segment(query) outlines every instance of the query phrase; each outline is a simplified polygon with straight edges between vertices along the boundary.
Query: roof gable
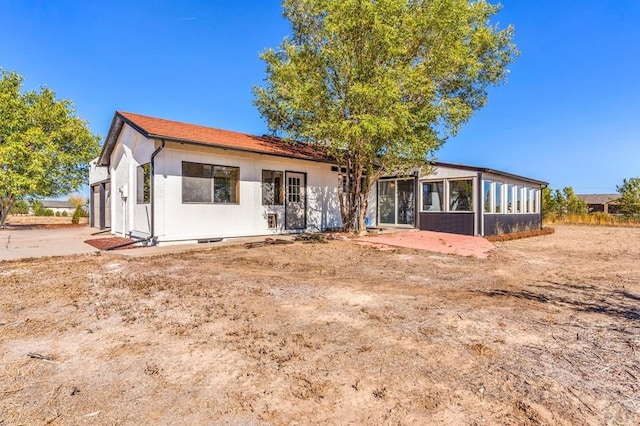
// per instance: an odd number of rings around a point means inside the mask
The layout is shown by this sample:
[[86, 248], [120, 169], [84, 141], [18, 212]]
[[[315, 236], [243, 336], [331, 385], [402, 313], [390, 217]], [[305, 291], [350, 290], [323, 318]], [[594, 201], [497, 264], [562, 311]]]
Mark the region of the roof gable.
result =
[[108, 165], [109, 157], [115, 145], [123, 125], [126, 123], [147, 138], [165, 140], [251, 152], [309, 160], [331, 162], [331, 159], [310, 145], [302, 142], [291, 143], [275, 137], [265, 136], [258, 136], [214, 128], [125, 112], [117, 111], [114, 118], [98, 161], [99, 165]]

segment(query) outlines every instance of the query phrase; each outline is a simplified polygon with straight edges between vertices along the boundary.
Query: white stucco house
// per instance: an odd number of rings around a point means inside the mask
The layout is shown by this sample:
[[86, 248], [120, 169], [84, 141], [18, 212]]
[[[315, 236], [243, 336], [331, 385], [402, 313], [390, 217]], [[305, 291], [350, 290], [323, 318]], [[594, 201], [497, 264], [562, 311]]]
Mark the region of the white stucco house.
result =
[[[267, 235], [333, 229], [341, 226], [337, 187], [339, 180], [338, 169], [333, 161], [305, 144], [290, 145], [276, 138], [251, 135], [119, 111], [115, 114], [100, 156], [90, 163], [91, 207], [90, 226], [159, 245], [192, 242], [201, 242], [233, 237]], [[512, 229], [541, 226], [540, 201], [539, 192], [544, 182], [489, 169], [441, 163], [436, 163], [430, 175], [391, 176], [379, 180], [370, 195], [367, 221], [369, 226], [405, 227], [475, 235], [489, 235]]]

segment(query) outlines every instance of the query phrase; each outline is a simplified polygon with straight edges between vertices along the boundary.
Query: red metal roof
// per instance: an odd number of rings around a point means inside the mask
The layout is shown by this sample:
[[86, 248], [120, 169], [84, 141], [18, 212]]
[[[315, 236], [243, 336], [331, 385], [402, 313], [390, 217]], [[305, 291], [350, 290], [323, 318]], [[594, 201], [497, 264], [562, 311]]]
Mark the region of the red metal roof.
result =
[[328, 157], [308, 144], [299, 142], [291, 143], [278, 138], [266, 136], [258, 136], [175, 121], [118, 111], [116, 115], [121, 117], [128, 123], [149, 138], [156, 138], [194, 143], [220, 147], [282, 156], [321, 161], [331, 161]]

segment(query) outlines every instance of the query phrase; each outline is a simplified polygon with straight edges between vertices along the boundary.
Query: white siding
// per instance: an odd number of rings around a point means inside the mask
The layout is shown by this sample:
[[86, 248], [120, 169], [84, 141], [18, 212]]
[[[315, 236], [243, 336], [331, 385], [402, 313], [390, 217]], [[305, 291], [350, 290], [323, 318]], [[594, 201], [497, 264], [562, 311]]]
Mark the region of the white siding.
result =
[[[322, 230], [341, 226], [336, 185], [337, 173], [332, 172], [329, 164], [220, 149], [183, 146], [179, 149], [174, 145], [165, 148], [156, 158], [155, 196], [156, 204], [156, 231], [159, 241], [204, 239], [208, 238], [274, 234], [285, 232], [284, 215], [284, 206], [262, 206], [262, 170], [269, 170], [306, 173], [307, 217], [307, 230]], [[182, 161], [238, 167], [240, 176], [239, 204], [182, 204]], [[268, 213], [276, 213], [278, 217], [278, 229], [268, 229], [267, 218]]]
[[[153, 197], [155, 214], [154, 233], [159, 243], [184, 242], [202, 239], [276, 234], [285, 232], [284, 206], [262, 206], [262, 170], [272, 170], [285, 172], [300, 172], [306, 174], [307, 230], [321, 230], [340, 227], [341, 223], [337, 193], [337, 173], [331, 171], [331, 164], [252, 153], [168, 142], [156, 157], [153, 187]], [[136, 167], [149, 162], [153, 152], [160, 143], [147, 139], [125, 124], [111, 157], [111, 185], [113, 193], [111, 205], [112, 221], [112, 233], [130, 235], [145, 237], [150, 235], [151, 204], [136, 204]], [[196, 204], [182, 203], [182, 161], [239, 167], [239, 204]], [[278, 228], [268, 229], [267, 217], [268, 213], [276, 213], [278, 217]], [[119, 190], [126, 187], [127, 195], [126, 201], [121, 198]]]

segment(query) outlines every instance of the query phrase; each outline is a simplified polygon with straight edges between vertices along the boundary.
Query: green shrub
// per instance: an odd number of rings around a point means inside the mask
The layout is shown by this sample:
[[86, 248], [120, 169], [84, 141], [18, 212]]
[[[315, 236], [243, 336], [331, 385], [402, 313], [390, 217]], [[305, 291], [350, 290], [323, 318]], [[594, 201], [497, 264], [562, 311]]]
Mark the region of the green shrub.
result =
[[56, 217], [60, 217], [61, 213], [60, 215], [60, 211], [56, 211], [55, 214]]
[[73, 214], [72, 219], [72, 224], [78, 224], [79, 222], [80, 217], [82, 217], [83, 211], [82, 206], [77, 206]]
[[49, 209], [44, 209], [42, 216], [54, 216], [54, 214], [53, 210]]
[[63, 212], [62, 210], [61, 216], [64, 217], [68, 217], [68, 214], [66, 210], [64, 210]]
[[23, 200], [17, 200], [11, 208], [10, 213], [13, 214], [28, 214], [29, 212], [29, 207], [27, 203]]
[[34, 215], [37, 216], [44, 216], [45, 214], [45, 210], [43, 205], [41, 201], [37, 200], [33, 200], [32, 203], [32, 210]]

